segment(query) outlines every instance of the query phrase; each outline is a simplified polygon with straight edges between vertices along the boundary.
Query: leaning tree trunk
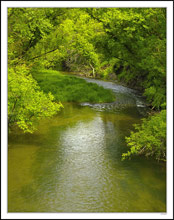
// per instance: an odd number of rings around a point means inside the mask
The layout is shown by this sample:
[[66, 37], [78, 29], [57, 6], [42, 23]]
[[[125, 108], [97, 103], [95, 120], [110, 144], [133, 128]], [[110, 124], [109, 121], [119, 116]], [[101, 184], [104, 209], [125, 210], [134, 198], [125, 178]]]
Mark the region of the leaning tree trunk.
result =
[[96, 76], [94, 67], [90, 64], [89, 64], [92, 69], [93, 73], [93, 77], [95, 78]]

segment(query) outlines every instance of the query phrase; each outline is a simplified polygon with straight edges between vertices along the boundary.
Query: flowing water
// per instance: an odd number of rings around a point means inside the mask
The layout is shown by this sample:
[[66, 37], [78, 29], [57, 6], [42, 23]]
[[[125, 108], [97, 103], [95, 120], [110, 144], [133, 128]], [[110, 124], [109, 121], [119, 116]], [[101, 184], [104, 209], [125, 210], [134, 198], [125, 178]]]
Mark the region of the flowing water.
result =
[[121, 161], [121, 154], [127, 151], [127, 147], [125, 143], [125, 136], [129, 135], [134, 123], [139, 123], [146, 111], [145, 105], [140, 95], [135, 91], [113, 83], [90, 79], [85, 80], [96, 83], [112, 90], [116, 93], [117, 100], [113, 103], [93, 104], [88, 103], [76, 104], [64, 104], [64, 109], [58, 115], [51, 119], [44, 120], [39, 124], [38, 129], [34, 134], [23, 134], [16, 131], [9, 135], [8, 160], [8, 212], [166, 212], [166, 169], [165, 164], [157, 162], [151, 159], [146, 159], [139, 157], [126, 161]]

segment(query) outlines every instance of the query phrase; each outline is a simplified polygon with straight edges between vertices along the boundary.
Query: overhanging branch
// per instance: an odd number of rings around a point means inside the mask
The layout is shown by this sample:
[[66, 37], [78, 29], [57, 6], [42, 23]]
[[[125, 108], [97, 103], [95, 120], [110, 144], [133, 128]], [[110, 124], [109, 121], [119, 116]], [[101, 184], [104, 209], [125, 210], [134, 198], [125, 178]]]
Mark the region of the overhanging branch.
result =
[[52, 50], [37, 56], [29, 59], [26, 61], [28, 61], [38, 58], [47, 54], [55, 51], [59, 49], [57, 48]]

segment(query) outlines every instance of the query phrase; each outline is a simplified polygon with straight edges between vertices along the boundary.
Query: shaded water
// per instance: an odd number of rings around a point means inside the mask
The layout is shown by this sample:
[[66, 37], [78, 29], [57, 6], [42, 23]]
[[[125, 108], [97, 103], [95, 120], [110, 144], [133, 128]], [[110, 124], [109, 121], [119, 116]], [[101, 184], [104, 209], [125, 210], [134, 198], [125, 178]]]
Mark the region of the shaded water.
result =
[[[116, 102], [112, 104], [91, 105], [87, 102], [80, 105], [70, 104], [65, 104], [65, 109], [52, 119], [42, 121], [39, 125], [38, 130], [33, 134], [23, 134], [15, 132], [9, 136], [8, 161], [8, 211], [11, 212], [166, 212], [166, 180], [165, 165], [154, 161], [141, 158], [135, 158], [129, 161], [121, 161], [121, 154], [127, 151], [124, 137], [129, 134], [133, 124], [139, 122], [142, 117], [143, 108], [137, 105], [138, 95], [131, 90], [130, 94], [124, 86], [125, 92], [115, 91], [120, 99], [120, 103]], [[129, 96], [132, 102], [128, 102]]]

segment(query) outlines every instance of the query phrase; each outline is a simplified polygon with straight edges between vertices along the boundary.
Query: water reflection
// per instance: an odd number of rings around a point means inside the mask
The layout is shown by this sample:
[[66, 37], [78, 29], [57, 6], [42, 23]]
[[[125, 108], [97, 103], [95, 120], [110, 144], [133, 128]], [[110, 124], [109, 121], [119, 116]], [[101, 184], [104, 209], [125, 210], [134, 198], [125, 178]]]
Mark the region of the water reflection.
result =
[[133, 123], [137, 123], [141, 117], [135, 108], [128, 108], [123, 111], [114, 112], [100, 112], [87, 107], [83, 107], [69, 104], [61, 114], [52, 119], [48, 120], [42, 121], [37, 132], [33, 135], [27, 134], [11, 134], [9, 141], [8, 165], [9, 169], [8, 178], [8, 207], [10, 212], [164, 212], [166, 205], [166, 193], [165, 170], [164, 165], [156, 163], [152, 160], [146, 160], [142, 158], [138, 158], [131, 161], [121, 161], [121, 154], [127, 150], [125, 143], [124, 137], [129, 134]]
[[[95, 119], [87, 123], [80, 121], [76, 126], [71, 129], [67, 129], [66, 131], [62, 133], [61, 138], [62, 145], [64, 146], [64, 159], [62, 167], [62, 179], [61, 184], [59, 184], [60, 191], [58, 191], [58, 195], [68, 202], [62, 207], [62, 210], [69, 211], [86, 211], [87, 206], [91, 210], [99, 209], [101, 206], [100, 202], [102, 202], [100, 198], [103, 191], [103, 185], [105, 185], [105, 181], [102, 177], [104, 174], [105, 169], [107, 169], [104, 156], [104, 150], [106, 145], [105, 140], [105, 132], [103, 122], [98, 115]], [[62, 191], [65, 192], [67, 193], [62, 193]]]

